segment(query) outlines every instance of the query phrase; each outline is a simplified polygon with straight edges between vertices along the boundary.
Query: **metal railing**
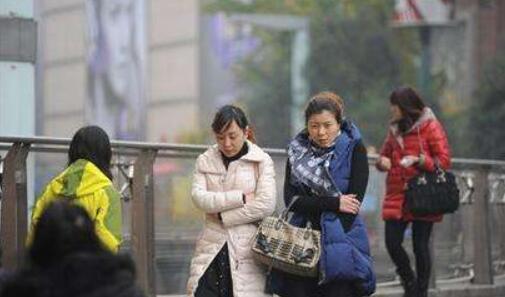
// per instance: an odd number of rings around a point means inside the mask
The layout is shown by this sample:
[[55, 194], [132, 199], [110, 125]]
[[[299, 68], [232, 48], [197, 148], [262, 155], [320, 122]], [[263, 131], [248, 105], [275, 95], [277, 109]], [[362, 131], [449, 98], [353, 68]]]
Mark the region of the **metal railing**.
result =
[[[189, 168], [198, 154], [202, 153], [208, 146], [116, 141], [113, 142], [115, 182], [122, 195], [122, 201], [130, 211], [125, 213], [128, 231], [126, 235], [128, 245], [137, 267], [139, 283], [149, 296], [155, 296], [157, 288], [165, 293], [180, 293], [185, 281], [189, 259], [196, 236], [192, 233], [177, 232], [161, 237], [160, 222], [155, 222], [155, 201], [174, 200], [175, 194], [168, 194], [165, 200], [164, 193], [156, 183], [153, 169], [157, 160], [186, 160]], [[505, 187], [505, 162], [500, 161], [469, 159], [453, 159], [453, 171], [457, 175], [461, 193], [461, 206], [459, 212], [444, 216], [444, 221], [435, 228], [433, 246], [436, 260], [434, 274], [437, 278], [432, 285], [442, 285], [457, 282], [471, 282], [477, 284], [492, 284], [495, 278], [505, 276], [505, 231]], [[27, 157], [31, 154], [65, 154], [71, 139], [40, 137], [0, 137], [0, 169], [2, 180], [0, 192], [1, 208], [0, 240], [3, 251], [3, 265], [8, 269], [16, 269], [23, 261], [28, 212], [27, 193], [35, 189], [27, 189]], [[364, 206], [363, 215], [368, 226], [376, 269], [380, 281], [379, 287], [398, 285], [383, 243], [383, 225], [380, 214], [380, 202], [384, 189], [384, 174], [377, 172], [372, 165], [370, 182], [365, 200], [372, 201], [370, 209]], [[279, 149], [265, 149], [274, 159], [280, 198], [282, 192], [283, 174], [286, 151]], [[187, 190], [178, 179], [169, 183], [170, 193], [179, 190]], [[184, 183], [188, 181], [191, 170], [187, 169], [169, 175], [182, 175]], [[165, 225], [179, 230], [178, 221], [172, 218]], [[156, 279], [160, 283], [170, 283], [169, 289], [156, 285]], [[182, 270], [179, 276], [173, 277], [174, 269]], [[170, 277], [163, 273], [164, 269], [172, 269]], [[369, 156], [370, 165], [377, 156]], [[278, 207], [282, 207], [282, 199], [278, 198]], [[191, 204], [189, 198], [182, 203]]]

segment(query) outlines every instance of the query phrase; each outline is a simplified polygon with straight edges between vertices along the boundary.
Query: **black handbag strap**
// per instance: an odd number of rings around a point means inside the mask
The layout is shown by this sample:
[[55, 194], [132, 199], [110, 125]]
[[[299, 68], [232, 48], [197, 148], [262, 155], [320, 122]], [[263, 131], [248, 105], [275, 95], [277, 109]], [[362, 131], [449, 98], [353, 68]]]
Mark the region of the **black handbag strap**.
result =
[[[417, 129], [417, 133], [418, 141], [421, 153], [425, 158], [427, 156], [422, 144], [420, 133], [420, 128], [418, 125]], [[443, 171], [441, 165], [440, 167], [440, 162], [438, 158], [439, 157], [434, 156], [433, 157], [435, 164], [436, 171]]]
[[[287, 221], [289, 212], [294, 204], [300, 197], [301, 196], [295, 195], [290, 202], [286, 208], [279, 214], [278, 218]], [[312, 230], [312, 222], [309, 220], [307, 220], [305, 227], [306, 230], [308, 231]]]
[[423, 147], [420, 135], [420, 128], [418, 125], [417, 130], [417, 136], [420, 149], [422, 155], [426, 156], [426, 154]]
[[285, 209], [281, 214], [280, 218], [286, 219], [287, 217], [287, 215], [296, 201], [300, 198], [299, 197], [298, 195], [295, 195]]

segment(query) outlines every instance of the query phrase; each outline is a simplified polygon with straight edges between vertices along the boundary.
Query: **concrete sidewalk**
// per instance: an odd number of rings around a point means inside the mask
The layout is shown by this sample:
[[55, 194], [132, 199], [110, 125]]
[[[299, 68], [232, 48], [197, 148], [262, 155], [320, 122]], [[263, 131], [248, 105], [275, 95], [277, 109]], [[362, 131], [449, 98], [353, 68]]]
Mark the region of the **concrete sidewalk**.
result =
[[[469, 283], [460, 283], [452, 284], [430, 290], [429, 296], [432, 297], [505, 297], [505, 276], [495, 278], [495, 285], [477, 285]], [[397, 287], [383, 288], [378, 289], [376, 293], [371, 296], [375, 297], [401, 297], [403, 293], [402, 288], [395, 286]], [[185, 295], [158, 295], [158, 297], [188, 297]]]

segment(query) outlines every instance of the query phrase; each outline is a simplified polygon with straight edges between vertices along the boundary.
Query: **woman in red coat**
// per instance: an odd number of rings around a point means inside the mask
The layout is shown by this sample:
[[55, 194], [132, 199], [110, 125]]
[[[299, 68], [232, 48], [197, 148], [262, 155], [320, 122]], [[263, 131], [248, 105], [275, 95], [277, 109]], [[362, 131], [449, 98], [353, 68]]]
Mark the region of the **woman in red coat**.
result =
[[[389, 132], [380, 153], [376, 166], [380, 171], [387, 171], [386, 186], [386, 194], [384, 199], [382, 216], [385, 221], [385, 237], [387, 250], [396, 267], [397, 272], [401, 279], [402, 285], [405, 291], [404, 297], [423, 297], [427, 296], [430, 274], [432, 263], [429, 248], [429, 241], [434, 223], [442, 220], [442, 215], [415, 216], [407, 211], [404, 207], [406, 181], [424, 171], [435, 171], [437, 162], [440, 167], [447, 169], [450, 165], [450, 152], [446, 134], [441, 124], [436, 118], [431, 109], [426, 106], [418, 94], [411, 87], [402, 87], [393, 91], [390, 97], [392, 119]], [[415, 258], [416, 274], [412, 270], [408, 256], [402, 245], [405, 231], [409, 223], [412, 223], [413, 241], [413, 246]]]

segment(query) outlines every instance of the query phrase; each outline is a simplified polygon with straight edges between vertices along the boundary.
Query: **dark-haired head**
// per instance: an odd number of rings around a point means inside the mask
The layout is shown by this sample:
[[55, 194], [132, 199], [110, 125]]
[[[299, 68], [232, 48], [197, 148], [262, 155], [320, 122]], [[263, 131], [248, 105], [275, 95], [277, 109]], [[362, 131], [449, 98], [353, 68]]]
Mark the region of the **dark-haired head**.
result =
[[309, 101], [305, 109], [305, 123], [307, 124], [311, 116], [315, 114], [319, 114], [323, 112], [323, 111], [327, 111], [333, 114], [338, 124], [341, 124], [343, 120], [343, 110], [344, 104], [342, 98], [336, 94], [328, 91], [326, 91], [315, 94]]
[[253, 132], [249, 125], [248, 119], [242, 109], [236, 106], [230, 105], [225, 105], [219, 109], [215, 116], [211, 126], [216, 138], [219, 148], [224, 155], [230, 157], [238, 153], [244, 144], [245, 140], [248, 139], [253, 142], [255, 141]]
[[90, 161], [102, 171], [108, 178], [112, 180], [112, 174], [110, 170], [110, 165], [112, 154], [110, 142], [108, 135], [103, 129], [97, 126], [86, 126], [79, 129], [73, 136], [68, 153], [68, 163], [69, 165], [79, 159], [84, 159]]
[[421, 116], [426, 105], [418, 94], [413, 88], [406, 86], [395, 89], [390, 96], [390, 103], [393, 107], [397, 106], [401, 114], [393, 118], [393, 123], [397, 123], [399, 130], [403, 133], [409, 130], [412, 126]]
[[68, 255], [78, 252], [105, 253], [106, 251], [102, 246], [99, 239], [96, 234], [94, 225], [88, 214], [82, 207], [70, 204], [65, 198], [61, 198], [52, 203], [45, 209], [35, 227], [34, 233], [33, 242], [29, 250], [30, 263], [35, 266], [42, 267], [46, 267], [55, 263], [59, 260]]
[[220, 108], [215, 115], [212, 124], [212, 130], [216, 133], [221, 133], [225, 131], [231, 125], [233, 121], [242, 129], [245, 130], [248, 126], [248, 120], [245, 114], [242, 109], [236, 106], [230, 105], [225, 105]]
[[308, 135], [312, 142], [323, 148], [331, 146], [340, 132], [340, 128], [343, 120], [343, 101], [337, 94], [330, 92], [321, 92], [312, 97], [309, 101], [305, 110], [305, 118]]

